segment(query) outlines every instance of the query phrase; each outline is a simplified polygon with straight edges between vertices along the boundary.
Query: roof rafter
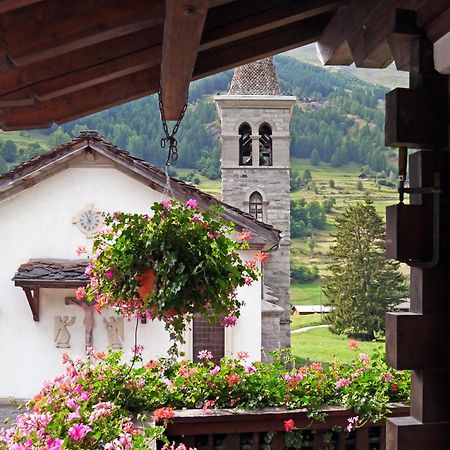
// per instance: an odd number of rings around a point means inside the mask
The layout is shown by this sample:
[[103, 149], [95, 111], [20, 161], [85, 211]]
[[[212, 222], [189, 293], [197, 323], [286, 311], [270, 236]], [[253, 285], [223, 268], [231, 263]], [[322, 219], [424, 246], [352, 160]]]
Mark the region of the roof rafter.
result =
[[270, 56], [303, 45], [313, 42], [318, 39], [321, 33], [332, 16], [332, 13], [326, 13], [316, 17], [302, 20], [286, 26], [274, 29], [269, 33], [267, 32], [256, 35], [235, 41], [234, 42], [200, 52], [198, 56], [196, 65], [194, 70], [193, 79], [197, 79], [265, 57]]
[[[20, 106], [21, 97], [26, 98], [36, 97], [40, 101], [45, 101], [74, 92], [134, 73], [159, 65], [161, 60], [161, 49], [158, 45], [151, 48], [138, 51], [125, 56], [67, 74], [50, 80], [46, 80], [21, 90], [17, 91], [12, 94], [0, 97], [0, 107], [11, 106]], [[19, 100], [14, 101], [14, 98]]]
[[[129, 0], [111, 0], [108, 4], [108, 8], [103, 8], [102, 2], [93, 2], [89, 0], [79, 0], [75, 2], [68, 2], [64, 0], [53, 0], [36, 4], [28, 8], [7, 13], [0, 16], [0, 25], [2, 30], [4, 46], [11, 61], [16, 65], [25, 65], [40, 61], [91, 45], [139, 31], [160, 24], [164, 21], [162, 0], [133, 0], [131, 5]], [[35, 33], [38, 28], [40, 33]]]
[[165, 119], [170, 120], [178, 120], [184, 106], [196, 59], [202, 33], [208, 10], [208, 0], [166, 0], [166, 13], [164, 27], [161, 70], [161, 88]]
[[335, 10], [345, 2], [341, 0], [269, 0], [262, 2], [258, 0], [247, 0], [244, 11], [241, 3], [237, 2], [228, 3], [211, 9], [208, 14], [202, 39], [200, 49], [205, 50], [222, 45], [263, 32], [268, 31], [328, 12]]
[[[340, 9], [330, 22], [318, 42], [319, 51], [324, 64], [331, 65], [347, 65], [354, 62], [358, 67], [384, 68], [392, 62], [393, 57], [388, 38], [393, 31], [393, 21], [396, 8], [416, 10], [423, 4], [425, 0], [382, 0], [374, 2], [369, 0], [351, 0], [347, 6]], [[352, 23], [358, 25], [353, 27], [347, 26]]]
[[68, 74], [78, 73], [77, 71], [97, 66], [129, 55], [139, 51], [160, 45], [162, 37], [163, 24], [154, 27], [120, 37], [84, 48], [72, 51], [60, 56], [49, 58], [43, 64], [41, 61], [22, 67], [13, 66], [9, 71], [2, 74], [0, 78], [0, 94], [5, 95], [21, 89], [25, 86], [29, 87], [37, 83], [48, 80], [53, 80]]
[[121, 104], [155, 92], [158, 86], [159, 66], [109, 81], [93, 86], [51, 100], [26, 107], [17, 107], [3, 108], [0, 122], [3, 130], [13, 130], [26, 129], [30, 127], [39, 128], [50, 126], [53, 121], [59, 124], [100, 111], [106, 108]]

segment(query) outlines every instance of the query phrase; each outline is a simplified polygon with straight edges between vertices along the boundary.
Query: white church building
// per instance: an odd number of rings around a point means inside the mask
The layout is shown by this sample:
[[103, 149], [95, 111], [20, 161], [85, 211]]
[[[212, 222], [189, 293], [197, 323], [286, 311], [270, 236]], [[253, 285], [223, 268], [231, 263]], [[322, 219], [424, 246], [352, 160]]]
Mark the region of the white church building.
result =
[[[93, 234], [102, 227], [101, 213], [111, 213], [118, 210], [134, 213], [150, 213], [150, 205], [164, 199], [166, 176], [164, 172], [105, 141], [97, 132], [84, 131], [77, 138], [23, 164], [0, 177], [0, 234], [2, 238], [0, 266], [0, 341], [2, 348], [0, 363], [0, 400], [10, 398], [27, 399], [37, 392], [43, 380], [51, 378], [62, 370], [61, 361], [64, 351], [73, 356], [83, 356], [90, 345], [96, 350], [123, 349], [126, 355], [131, 355], [135, 322], [123, 320], [112, 311], [94, 312], [90, 304], [74, 301], [75, 289], [88, 283], [84, 272], [87, 262], [75, 254], [78, 246], [91, 247]], [[241, 156], [239, 122], [234, 129], [225, 124], [225, 104], [218, 100], [222, 113], [224, 152], [231, 152], [235, 144], [236, 164], [225, 154], [223, 169], [239, 173], [236, 188], [245, 189], [247, 197], [257, 191], [262, 197], [263, 216], [251, 209], [256, 206], [246, 197], [242, 206], [225, 193], [221, 201], [180, 180], [172, 179], [171, 186], [175, 199], [184, 202], [193, 197], [204, 211], [217, 204], [222, 207], [225, 218], [234, 223], [236, 232], [249, 231], [253, 236], [248, 250], [242, 251], [242, 259], [250, 259], [259, 251], [270, 251], [270, 258], [275, 258], [274, 268], [264, 268], [264, 279], [239, 289], [238, 295], [244, 302], [237, 325], [231, 328], [208, 324], [200, 318], [194, 320], [188, 332], [183, 350], [188, 358], [195, 358], [198, 351], [207, 348], [218, 357], [246, 350], [253, 360], [264, 359], [267, 352], [290, 343], [285, 331], [289, 312], [288, 298], [278, 300], [275, 292], [289, 283], [289, 274], [283, 266], [289, 244], [289, 220], [284, 217], [282, 234], [278, 228], [280, 221], [274, 220], [275, 227], [270, 225], [271, 211], [279, 211], [276, 200], [272, 198], [270, 185], [280, 176], [283, 189], [288, 189], [289, 175], [286, 128], [287, 132], [293, 100], [282, 96], [275, 100], [268, 95], [265, 101], [265, 123], [271, 126], [271, 166], [242, 167], [238, 160]], [[144, 346], [144, 360], [157, 357], [165, 353], [170, 345], [163, 325], [155, 320], [139, 324], [138, 342]], [[255, 185], [242, 186], [242, 170], [249, 171], [247, 180]], [[247, 104], [241, 99], [235, 99], [233, 105]], [[277, 114], [272, 118], [269, 111], [273, 105]], [[277, 141], [280, 145], [281, 159], [277, 153]], [[239, 118], [245, 119], [245, 107]], [[261, 169], [266, 182], [261, 181]], [[260, 177], [252, 177], [252, 171]]]

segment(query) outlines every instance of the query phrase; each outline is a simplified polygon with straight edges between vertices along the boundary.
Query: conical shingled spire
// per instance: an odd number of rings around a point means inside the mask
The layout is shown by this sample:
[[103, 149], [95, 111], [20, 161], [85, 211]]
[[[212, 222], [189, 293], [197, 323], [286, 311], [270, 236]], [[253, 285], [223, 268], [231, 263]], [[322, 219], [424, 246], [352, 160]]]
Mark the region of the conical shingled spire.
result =
[[234, 74], [228, 93], [230, 95], [282, 95], [282, 93], [278, 82], [272, 57], [270, 57], [236, 68]]

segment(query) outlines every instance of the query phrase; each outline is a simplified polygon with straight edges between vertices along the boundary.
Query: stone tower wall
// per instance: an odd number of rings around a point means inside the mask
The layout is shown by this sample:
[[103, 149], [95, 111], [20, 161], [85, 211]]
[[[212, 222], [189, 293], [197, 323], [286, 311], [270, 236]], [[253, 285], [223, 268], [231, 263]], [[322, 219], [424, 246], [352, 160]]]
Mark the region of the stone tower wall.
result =
[[[284, 309], [280, 316], [279, 325], [275, 326], [275, 320], [266, 321], [269, 326], [273, 325], [273, 330], [263, 330], [263, 336], [270, 336], [270, 343], [269, 347], [273, 347], [274, 335], [279, 334], [279, 347], [290, 347], [290, 297], [289, 293], [290, 275], [290, 167], [289, 151], [290, 141], [289, 125], [292, 107], [295, 101], [294, 97], [272, 96], [223, 96], [216, 98], [222, 122], [222, 200], [248, 212], [248, 198], [252, 192], [257, 191], [262, 194], [263, 200], [264, 221], [282, 231], [282, 239], [277, 250], [270, 253], [269, 261], [264, 264], [264, 284], [270, 288], [273, 298], [269, 301]], [[239, 166], [239, 125], [246, 121], [252, 128], [252, 141], [253, 161], [258, 162], [259, 141], [258, 128], [265, 121], [272, 127], [272, 144], [273, 166]]]

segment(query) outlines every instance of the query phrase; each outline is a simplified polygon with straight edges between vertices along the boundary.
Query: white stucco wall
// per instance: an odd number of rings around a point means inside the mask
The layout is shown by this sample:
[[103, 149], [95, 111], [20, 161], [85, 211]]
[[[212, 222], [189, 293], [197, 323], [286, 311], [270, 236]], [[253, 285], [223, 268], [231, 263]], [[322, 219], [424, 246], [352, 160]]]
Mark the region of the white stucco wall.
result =
[[[128, 176], [111, 167], [82, 167], [68, 169], [0, 203], [0, 346], [0, 398], [29, 398], [38, 390], [43, 380], [52, 377], [62, 371], [61, 356], [65, 351], [74, 356], [82, 356], [84, 352], [84, 312], [78, 305], [65, 305], [63, 298], [74, 295], [74, 290], [52, 289], [40, 289], [40, 322], [34, 322], [24, 292], [11, 281], [18, 267], [30, 259], [41, 258], [57, 258], [76, 259], [75, 250], [78, 245], [90, 246], [90, 241], [72, 222], [72, 218], [88, 204], [92, 203], [96, 209], [106, 212], [120, 210], [147, 214], [152, 203], [162, 199], [162, 195]], [[241, 289], [239, 295], [245, 302], [238, 325], [232, 329], [227, 330], [227, 352], [248, 351], [253, 359], [259, 359], [261, 340], [261, 324], [260, 281]], [[168, 347], [168, 340], [161, 323], [150, 322], [139, 325], [139, 343], [145, 346], [144, 360], [161, 355]], [[56, 315], [77, 317], [75, 323], [69, 330], [72, 336], [70, 349], [57, 349], [54, 340], [54, 319]], [[97, 351], [106, 349], [108, 342], [106, 330], [101, 316], [95, 314], [95, 325], [93, 333], [94, 347]], [[128, 354], [132, 345], [135, 321], [125, 322], [125, 334], [124, 349]], [[253, 251], [246, 251], [243, 257], [247, 259], [252, 257]], [[107, 318], [114, 313], [104, 312]]]

